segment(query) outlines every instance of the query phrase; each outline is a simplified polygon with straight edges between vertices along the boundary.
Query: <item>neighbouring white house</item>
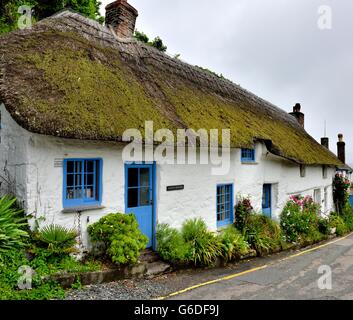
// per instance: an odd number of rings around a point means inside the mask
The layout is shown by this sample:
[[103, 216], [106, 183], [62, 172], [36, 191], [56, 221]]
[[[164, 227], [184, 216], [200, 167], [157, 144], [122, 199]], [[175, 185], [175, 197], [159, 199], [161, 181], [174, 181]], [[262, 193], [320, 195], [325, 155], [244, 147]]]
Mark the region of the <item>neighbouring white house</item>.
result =
[[[291, 195], [311, 195], [321, 206], [322, 213], [327, 214], [333, 209], [332, 180], [337, 168], [344, 165], [337, 157], [308, 134], [304, 128], [304, 116], [298, 103], [290, 114], [221, 77], [195, 66], [189, 65], [132, 38], [137, 12], [126, 1], [120, 0], [108, 5], [106, 21], [109, 28], [71, 11], [63, 11], [38, 23], [31, 29], [13, 32], [0, 38], [0, 113], [1, 117], [0, 142], [0, 182], [1, 194], [15, 194], [31, 218], [32, 227], [53, 223], [76, 228], [80, 231], [83, 246], [88, 247], [87, 225], [112, 212], [135, 213], [142, 231], [150, 238], [149, 247], [155, 245], [155, 231], [158, 223], [166, 223], [178, 228], [188, 218], [203, 217], [210, 229], [215, 230], [233, 222], [234, 206], [240, 195], [249, 195], [256, 210], [276, 219]], [[145, 142], [146, 121], [153, 121], [155, 131], [165, 128], [174, 134], [179, 129], [230, 129], [230, 156], [229, 169], [225, 174], [214, 175], [212, 163], [174, 164], [159, 161], [135, 162], [125, 161], [123, 155], [127, 142], [122, 138], [125, 131], [132, 128], [139, 129]]]

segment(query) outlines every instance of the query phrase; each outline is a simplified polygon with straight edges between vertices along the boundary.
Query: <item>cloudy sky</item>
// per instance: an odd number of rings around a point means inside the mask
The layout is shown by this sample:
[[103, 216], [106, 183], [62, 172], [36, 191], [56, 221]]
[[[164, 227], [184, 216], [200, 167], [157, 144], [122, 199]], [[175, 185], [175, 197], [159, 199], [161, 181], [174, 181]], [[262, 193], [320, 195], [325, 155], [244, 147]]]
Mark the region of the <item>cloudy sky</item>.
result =
[[[189, 63], [206, 67], [223, 75], [234, 82], [277, 105], [286, 111], [290, 111], [295, 103], [300, 102], [306, 117], [306, 130], [318, 140], [324, 135], [324, 123], [327, 122], [327, 135], [330, 139], [330, 149], [336, 153], [337, 134], [343, 132], [347, 146], [347, 162], [353, 164], [353, 43], [352, 39], [353, 23], [353, 0], [222, 0], [218, 1], [208, 0], [128, 0], [139, 12], [137, 29], [146, 33], [152, 38], [159, 35], [168, 46], [168, 52], [172, 54], [181, 54], [181, 59]], [[331, 29], [320, 29], [331, 26], [327, 6], [331, 9], [332, 17]], [[104, 6], [112, 1], [104, 0], [101, 14], [105, 13]]]

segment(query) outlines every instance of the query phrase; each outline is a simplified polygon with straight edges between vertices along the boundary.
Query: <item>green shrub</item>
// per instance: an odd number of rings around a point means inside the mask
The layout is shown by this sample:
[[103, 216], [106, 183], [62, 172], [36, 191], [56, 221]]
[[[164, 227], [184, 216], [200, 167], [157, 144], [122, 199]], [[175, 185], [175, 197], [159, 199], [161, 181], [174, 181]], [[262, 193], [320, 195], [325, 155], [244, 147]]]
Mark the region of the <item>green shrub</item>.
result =
[[311, 197], [308, 196], [304, 198], [302, 197], [291, 197], [291, 201], [288, 201], [281, 214], [280, 219], [280, 224], [286, 238], [290, 242], [300, 242], [309, 235], [315, 234], [319, 227], [319, 220], [318, 213], [319, 209], [318, 205], [314, 203]]
[[140, 232], [135, 216], [132, 214], [124, 214], [118, 213], [116, 214], [110, 214], [102, 218], [97, 222], [88, 227], [88, 232], [93, 242], [102, 242], [106, 245], [107, 253], [113, 262], [117, 264], [133, 264], [137, 262], [141, 252], [146, 246], [148, 242], [148, 238]]
[[219, 239], [212, 232], [208, 231], [206, 224], [202, 219], [191, 219], [184, 222], [181, 232], [183, 238], [189, 249], [188, 258], [194, 265], [207, 266], [212, 265], [216, 262], [217, 258], [222, 255], [222, 244]]
[[343, 210], [343, 212], [342, 217], [349, 231], [353, 231], [353, 208], [349, 202], [347, 200], [347, 202]]
[[331, 234], [331, 230], [329, 222], [329, 219], [325, 218], [318, 217], [318, 230], [321, 234], [325, 235], [329, 235]]
[[329, 220], [329, 224], [331, 228], [336, 228], [336, 233], [338, 236], [342, 236], [349, 232], [349, 230], [344, 221], [343, 218], [336, 213], [331, 213]]
[[21, 248], [25, 246], [25, 239], [29, 237], [28, 233], [24, 230], [27, 226], [27, 222], [25, 218], [21, 217], [23, 211], [16, 208], [16, 199], [6, 196], [0, 199], [0, 253]]
[[243, 256], [249, 253], [250, 246], [245, 240], [242, 234], [234, 226], [230, 226], [220, 232], [222, 233], [219, 236], [223, 247], [222, 250], [222, 256], [226, 261], [230, 261], [241, 258]]
[[340, 214], [342, 214], [347, 203], [349, 198], [349, 195], [348, 191], [349, 189], [351, 184], [349, 180], [342, 175], [337, 173], [333, 181], [333, 197], [336, 208], [336, 211]]
[[275, 251], [280, 251], [282, 244], [282, 235], [280, 227], [276, 222], [269, 218], [263, 215], [259, 214], [253, 214], [249, 216], [246, 226], [244, 227], [243, 234], [245, 239], [256, 252], [261, 256]]
[[252, 207], [250, 199], [246, 198], [241, 198], [243, 199], [240, 199], [235, 207], [234, 213], [235, 217], [235, 227], [242, 232], [247, 223], [247, 221], [252, 213], [253, 211], [253, 207]]
[[78, 232], [73, 229], [69, 229], [59, 225], [51, 224], [41, 229], [40, 229], [36, 237], [40, 243], [46, 246], [48, 250], [54, 253], [68, 253], [73, 251], [73, 248], [76, 242], [76, 237], [78, 236]]
[[157, 251], [160, 256], [163, 260], [168, 261], [174, 263], [182, 263], [187, 261], [187, 257], [189, 249], [184, 240], [180, 232], [166, 224], [160, 224], [157, 228], [156, 238], [157, 240]]

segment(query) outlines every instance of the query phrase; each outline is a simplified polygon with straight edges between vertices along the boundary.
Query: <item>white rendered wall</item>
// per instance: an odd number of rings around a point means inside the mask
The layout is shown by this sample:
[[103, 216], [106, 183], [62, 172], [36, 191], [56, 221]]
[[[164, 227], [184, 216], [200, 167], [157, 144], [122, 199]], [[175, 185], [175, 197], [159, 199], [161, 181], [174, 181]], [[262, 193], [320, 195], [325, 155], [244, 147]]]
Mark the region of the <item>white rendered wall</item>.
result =
[[27, 197], [26, 193], [27, 189], [27, 170], [28, 166], [27, 149], [29, 142], [30, 135], [27, 131], [23, 129], [13, 120], [3, 104], [0, 103], [1, 124], [0, 135], [1, 139], [0, 146], [0, 195], [9, 194], [15, 194], [24, 207], [25, 206]]
[[[187, 218], [202, 217], [212, 231], [217, 229], [216, 212], [216, 184], [234, 183], [234, 204], [238, 195], [249, 195], [256, 210], [261, 211], [262, 199], [262, 188], [264, 183], [273, 184], [272, 213], [274, 219], [278, 219], [281, 209], [292, 194], [314, 195], [314, 189], [320, 189], [322, 201], [324, 198], [324, 189], [328, 188], [327, 214], [333, 209], [332, 190], [332, 179], [335, 169], [328, 168], [327, 179], [323, 179], [322, 166], [307, 167], [305, 178], [300, 177], [299, 165], [269, 154], [264, 144], [258, 143], [256, 147], [256, 164], [241, 164], [239, 149], [232, 150], [230, 170], [226, 176], [215, 176], [211, 174], [212, 165], [157, 165], [156, 185], [157, 189], [156, 214], [159, 223], [167, 223], [178, 229]], [[19, 196], [25, 200], [28, 214], [33, 214], [41, 225], [52, 223], [78, 228], [78, 215], [74, 213], [63, 213], [63, 167], [55, 165], [65, 158], [95, 158], [99, 157], [103, 159], [103, 176], [102, 209], [83, 212], [80, 221], [84, 246], [88, 246], [87, 225], [112, 212], [124, 212], [125, 205], [124, 201], [124, 165], [122, 159], [122, 145], [114, 143], [93, 142], [56, 138], [30, 133], [22, 129], [10, 118], [6, 110], [1, 114], [5, 126], [1, 131], [7, 142], [2, 146], [0, 159], [1, 169], [4, 165], [4, 149], [12, 164], [27, 164], [18, 167], [14, 174], [18, 182], [17, 192]], [[185, 185], [185, 190], [166, 192], [166, 186]], [[322, 202], [322, 211], [326, 207]]]

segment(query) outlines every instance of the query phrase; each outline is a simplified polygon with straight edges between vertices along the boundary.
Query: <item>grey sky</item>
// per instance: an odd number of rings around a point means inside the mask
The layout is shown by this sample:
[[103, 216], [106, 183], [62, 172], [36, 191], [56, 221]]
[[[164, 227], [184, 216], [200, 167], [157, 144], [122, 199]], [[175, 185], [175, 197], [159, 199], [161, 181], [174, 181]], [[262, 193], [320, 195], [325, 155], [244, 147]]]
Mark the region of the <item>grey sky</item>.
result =
[[[204, 0], [128, 0], [139, 12], [137, 29], [145, 32], [151, 38], [159, 35], [168, 46], [168, 52], [172, 54], [180, 53], [184, 61], [205, 67], [222, 74], [234, 82], [277, 105], [289, 113], [296, 102], [300, 102], [306, 117], [306, 130], [318, 140], [323, 136], [325, 119], [327, 123], [327, 134], [330, 138], [330, 149], [336, 153], [337, 133], [343, 132], [347, 146], [347, 163], [353, 163], [353, 43], [352, 39], [353, 27], [353, 0], [222, 0], [218, 1]], [[321, 5], [329, 5], [332, 9], [332, 30], [320, 30], [318, 26], [319, 15], [318, 10]], [[113, 1], [105, 0], [102, 6], [103, 15], [105, 5]]]

